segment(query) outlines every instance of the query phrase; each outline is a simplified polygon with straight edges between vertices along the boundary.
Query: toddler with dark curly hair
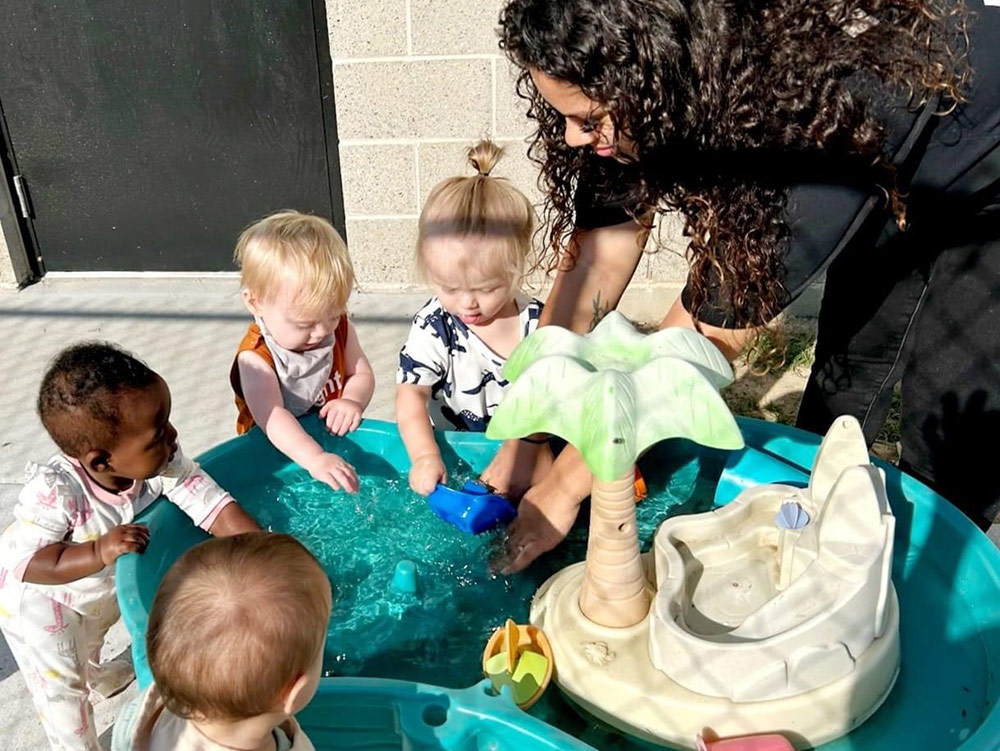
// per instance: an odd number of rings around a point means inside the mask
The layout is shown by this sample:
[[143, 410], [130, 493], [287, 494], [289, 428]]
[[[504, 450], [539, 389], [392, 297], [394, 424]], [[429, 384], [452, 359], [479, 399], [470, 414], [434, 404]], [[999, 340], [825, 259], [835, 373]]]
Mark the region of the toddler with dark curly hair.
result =
[[107, 343], [82, 343], [58, 354], [43, 378], [38, 400], [39, 418], [61, 451], [44, 463], [29, 465], [27, 481], [19, 496], [13, 523], [0, 535], [0, 628], [25, 680], [52, 748], [74, 751], [100, 751], [90, 701], [120, 692], [133, 678], [131, 665], [122, 659], [100, 664], [100, 654], [106, 632], [118, 619], [113, 563], [123, 554], [144, 551], [150, 537], [147, 527], [133, 523], [137, 514], [163, 495], [187, 514], [193, 522], [214, 535], [230, 535], [260, 528], [197, 464], [180, 453], [176, 430], [170, 422], [171, 396], [164, 380], [136, 358]]

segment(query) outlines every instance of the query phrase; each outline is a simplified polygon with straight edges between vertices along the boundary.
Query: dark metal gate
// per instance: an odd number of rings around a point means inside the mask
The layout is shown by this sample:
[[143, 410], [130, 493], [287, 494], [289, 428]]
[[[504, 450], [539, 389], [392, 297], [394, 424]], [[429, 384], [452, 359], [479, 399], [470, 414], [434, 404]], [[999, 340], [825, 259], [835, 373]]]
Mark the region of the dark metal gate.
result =
[[26, 247], [40, 257], [45, 270], [228, 270], [236, 236], [247, 223], [277, 209], [294, 208], [327, 216], [344, 232], [331, 70], [323, 0], [103, 0], [71, 1], [0, 0], [0, 110], [6, 175], [15, 210], [25, 215], [20, 224]]

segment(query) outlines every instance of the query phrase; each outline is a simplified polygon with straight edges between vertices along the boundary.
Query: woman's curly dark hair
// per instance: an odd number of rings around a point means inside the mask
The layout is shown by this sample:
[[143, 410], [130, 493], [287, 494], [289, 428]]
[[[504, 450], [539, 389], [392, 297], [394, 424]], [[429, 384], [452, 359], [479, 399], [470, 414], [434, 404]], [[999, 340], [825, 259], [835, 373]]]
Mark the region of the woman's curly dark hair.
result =
[[530, 68], [575, 85], [606, 109], [618, 132], [635, 142], [636, 157], [622, 169], [632, 172], [626, 204], [636, 208], [635, 216], [674, 208], [683, 212], [689, 243], [689, 304], [696, 317], [714, 286], [730, 315], [730, 326], [767, 323], [786, 303], [782, 257], [788, 232], [784, 217], [786, 178], [777, 171], [781, 165], [809, 163], [852, 172], [885, 192], [902, 227], [906, 217], [890, 165], [881, 152], [885, 134], [864, 92], [887, 88], [914, 107], [932, 100], [942, 110], [960, 101], [967, 76], [965, 30], [968, 11], [963, 0], [509, 0], [501, 15], [501, 47], [521, 70], [517, 92], [531, 103], [528, 114], [538, 125], [530, 155], [541, 167], [549, 229], [546, 258], [550, 272], [559, 265], [574, 224], [574, 195], [581, 182], [598, 192], [612, 188], [608, 160], [565, 144], [563, 117], [540, 96], [530, 76]]

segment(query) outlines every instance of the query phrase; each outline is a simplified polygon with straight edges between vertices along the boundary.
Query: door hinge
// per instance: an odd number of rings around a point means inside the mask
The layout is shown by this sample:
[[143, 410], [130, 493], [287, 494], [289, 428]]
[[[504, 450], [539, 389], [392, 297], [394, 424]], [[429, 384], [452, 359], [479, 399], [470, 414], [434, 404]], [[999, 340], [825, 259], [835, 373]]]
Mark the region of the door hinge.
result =
[[25, 219], [31, 219], [32, 215], [31, 206], [26, 182], [23, 175], [14, 175], [13, 180], [14, 186], [18, 201], [21, 215]]

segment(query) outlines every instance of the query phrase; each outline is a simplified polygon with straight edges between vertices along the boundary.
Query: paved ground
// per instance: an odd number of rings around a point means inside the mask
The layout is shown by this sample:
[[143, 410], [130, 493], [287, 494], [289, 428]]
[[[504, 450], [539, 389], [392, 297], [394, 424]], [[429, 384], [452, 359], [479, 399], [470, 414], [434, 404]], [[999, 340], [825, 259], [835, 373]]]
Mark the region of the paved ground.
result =
[[[0, 292], [0, 330], [4, 347], [0, 360], [0, 520], [9, 519], [27, 460], [45, 460], [55, 450], [33, 411], [39, 381], [49, 359], [67, 344], [88, 339], [113, 340], [138, 355], [165, 378], [173, 394], [173, 420], [186, 452], [194, 455], [234, 435], [235, 412], [227, 376], [236, 346], [249, 320], [240, 300], [236, 280], [224, 278], [63, 280], [44, 282], [18, 292]], [[428, 295], [357, 295], [352, 301], [355, 324], [379, 380], [375, 398], [366, 415], [392, 420], [395, 359], [412, 317]], [[6, 751], [43, 751], [48, 746], [8, 649], [0, 636], [0, 746]], [[134, 695], [134, 686], [121, 696], [97, 706], [96, 717], [100, 731], [106, 731], [119, 707]], [[114, 655], [127, 649], [129, 639], [120, 623], [109, 636], [107, 652]]]

